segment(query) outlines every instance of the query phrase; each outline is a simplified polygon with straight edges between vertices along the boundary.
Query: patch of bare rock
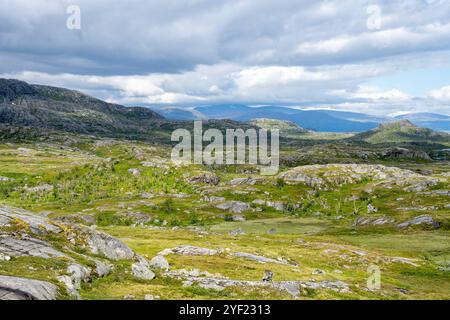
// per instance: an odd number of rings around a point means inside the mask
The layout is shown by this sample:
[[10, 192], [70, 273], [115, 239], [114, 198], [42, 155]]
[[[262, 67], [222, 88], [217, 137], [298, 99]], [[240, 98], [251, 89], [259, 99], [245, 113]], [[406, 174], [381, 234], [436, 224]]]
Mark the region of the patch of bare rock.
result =
[[24, 278], [17, 277], [5, 276], [0, 275], [0, 300], [52, 300], [56, 299], [57, 295], [57, 288], [55, 285], [48, 282]]

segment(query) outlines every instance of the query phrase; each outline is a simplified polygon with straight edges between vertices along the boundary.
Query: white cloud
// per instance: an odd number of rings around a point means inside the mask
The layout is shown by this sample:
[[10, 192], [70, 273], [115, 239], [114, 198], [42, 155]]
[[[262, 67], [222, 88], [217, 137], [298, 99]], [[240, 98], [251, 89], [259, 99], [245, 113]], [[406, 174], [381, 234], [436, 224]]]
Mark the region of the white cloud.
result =
[[429, 96], [434, 99], [443, 101], [450, 102], [450, 84], [449, 86], [445, 86], [439, 89], [433, 90], [429, 92]]
[[350, 98], [359, 99], [365, 99], [374, 101], [379, 100], [403, 101], [409, 100], [413, 97], [395, 88], [390, 90], [383, 91], [376, 87], [364, 85], [360, 85], [357, 91], [353, 92], [336, 92], [337, 94], [341, 94], [342, 96], [346, 96]]

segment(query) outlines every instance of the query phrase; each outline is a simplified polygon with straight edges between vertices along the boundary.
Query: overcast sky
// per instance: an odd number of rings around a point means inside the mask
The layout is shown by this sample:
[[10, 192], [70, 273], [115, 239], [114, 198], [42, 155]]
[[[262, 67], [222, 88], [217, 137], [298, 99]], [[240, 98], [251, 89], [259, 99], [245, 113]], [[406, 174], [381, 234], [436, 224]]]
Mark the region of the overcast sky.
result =
[[[0, 77], [17, 78], [33, 83], [53, 85], [76, 89], [108, 101], [131, 105], [163, 104], [189, 106], [228, 102], [257, 105], [268, 104], [299, 106], [303, 108], [323, 107], [383, 115], [422, 111], [450, 114], [450, 0], [358, 1], [245, 0], [241, 1], [209, 0], [32, 0], [0, 0]], [[77, 7], [81, 12], [78, 20]]]

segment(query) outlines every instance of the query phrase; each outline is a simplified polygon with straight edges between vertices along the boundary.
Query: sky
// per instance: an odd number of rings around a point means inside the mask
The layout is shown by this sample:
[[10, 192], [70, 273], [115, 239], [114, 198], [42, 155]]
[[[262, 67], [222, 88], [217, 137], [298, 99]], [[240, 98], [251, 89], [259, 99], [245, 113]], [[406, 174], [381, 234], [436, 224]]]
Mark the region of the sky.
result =
[[189, 107], [219, 103], [267, 104], [291, 106], [301, 108], [324, 108], [382, 115], [393, 115], [411, 112], [436, 112], [450, 115], [450, 0], [367, 1], [329, 0], [323, 1], [283, 0], [150, 0], [32, 0], [0, 0], [0, 77], [20, 79], [31, 83], [50, 85], [75, 89], [107, 101], [128, 105], [163, 105]]

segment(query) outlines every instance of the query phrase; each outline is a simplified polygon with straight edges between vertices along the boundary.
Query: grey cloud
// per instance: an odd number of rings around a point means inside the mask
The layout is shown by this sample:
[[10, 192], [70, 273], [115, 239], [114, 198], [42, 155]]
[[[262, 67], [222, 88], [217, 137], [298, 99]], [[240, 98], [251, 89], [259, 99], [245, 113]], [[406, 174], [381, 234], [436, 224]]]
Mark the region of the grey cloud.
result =
[[[176, 73], [194, 69], [198, 64], [211, 65], [225, 62], [247, 65], [313, 65], [336, 64], [376, 59], [411, 52], [446, 50], [450, 49], [450, 37], [445, 28], [440, 32], [425, 29], [431, 24], [444, 25], [450, 23], [449, 2], [429, 4], [424, 1], [378, 1], [383, 19], [381, 32], [402, 28], [406, 30], [404, 41], [394, 41], [385, 45], [376, 40], [376, 33], [367, 29], [366, 23], [368, 16], [366, 9], [372, 1], [294, 1], [286, 0], [202, 1], [196, 0], [184, 1], [166, 0], [140, 1], [136, 0], [120, 1], [107, 0], [49, 1], [0, 0], [0, 52], [16, 56], [16, 63], [1, 67], [0, 72], [24, 71], [19, 67], [33, 64], [33, 71], [52, 72], [66, 72], [82, 74], [142, 74], [158, 72]], [[349, 44], [337, 52], [299, 51], [298, 47], [307, 44], [313, 47], [331, 39], [338, 39], [350, 37]], [[78, 31], [66, 29], [66, 9], [69, 4], [80, 5], [82, 17], [82, 28]]]

